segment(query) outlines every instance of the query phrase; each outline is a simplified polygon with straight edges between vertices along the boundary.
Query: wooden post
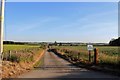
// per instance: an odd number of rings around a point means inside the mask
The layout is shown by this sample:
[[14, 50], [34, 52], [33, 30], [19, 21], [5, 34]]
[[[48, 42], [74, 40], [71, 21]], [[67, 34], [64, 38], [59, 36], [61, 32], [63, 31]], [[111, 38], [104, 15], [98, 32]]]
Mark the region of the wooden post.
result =
[[9, 61], [11, 58], [11, 50], [9, 50]]
[[98, 49], [95, 48], [94, 51], [94, 64], [98, 64]]
[[89, 49], [89, 62], [91, 62], [91, 51]]
[[80, 58], [80, 53], [78, 53], [78, 61]]

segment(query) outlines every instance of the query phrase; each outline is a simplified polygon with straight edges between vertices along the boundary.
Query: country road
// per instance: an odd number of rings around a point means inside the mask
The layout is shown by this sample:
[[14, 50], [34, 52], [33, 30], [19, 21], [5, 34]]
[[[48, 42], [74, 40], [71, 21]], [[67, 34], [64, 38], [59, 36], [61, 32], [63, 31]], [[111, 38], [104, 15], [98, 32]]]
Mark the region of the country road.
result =
[[119, 78], [119, 77], [111, 75], [108, 74], [95, 71], [88, 70], [84, 68], [79, 68], [74, 66], [70, 63], [60, 58], [52, 52], [47, 52], [46, 50], [44, 57], [44, 63], [43, 63], [44, 65], [37, 68], [27, 73], [21, 74], [23, 75], [18, 76], [18, 78]]

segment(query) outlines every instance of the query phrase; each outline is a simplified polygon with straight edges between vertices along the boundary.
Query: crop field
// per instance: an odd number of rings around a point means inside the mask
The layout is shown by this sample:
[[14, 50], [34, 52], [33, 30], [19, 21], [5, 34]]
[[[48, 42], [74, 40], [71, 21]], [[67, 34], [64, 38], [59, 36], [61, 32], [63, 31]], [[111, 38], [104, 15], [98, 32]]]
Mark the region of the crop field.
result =
[[[120, 54], [119, 49], [120, 47], [108, 46], [95, 46], [93, 47], [98, 49], [98, 56], [99, 64], [110, 65], [118, 65], [120, 63], [119, 58]], [[78, 59], [78, 53], [80, 55], [79, 60], [84, 61], [88, 61], [89, 60], [88, 56], [89, 57], [88, 53], [87, 46], [52, 46], [52, 48], [54, 48], [63, 53], [65, 53], [63, 54], [70, 58], [71, 57], [75, 59]], [[91, 59], [93, 62], [94, 58], [93, 60], [94, 55], [94, 51], [91, 51]]]
[[14, 62], [12, 61], [16, 62], [17, 60], [17, 62], [24, 61], [33, 61], [34, 60], [34, 56], [38, 54], [36, 53], [40, 53], [38, 52], [43, 50], [43, 49], [39, 47], [41, 46], [35, 45], [4, 45], [3, 52], [3, 60], [7, 61], [11, 61]]
[[32, 48], [37, 48], [41, 46], [35, 45], [4, 45], [3, 50], [3, 52], [8, 52], [10, 50], [17, 50], [15, 51], [19, 50], [22, 50]]

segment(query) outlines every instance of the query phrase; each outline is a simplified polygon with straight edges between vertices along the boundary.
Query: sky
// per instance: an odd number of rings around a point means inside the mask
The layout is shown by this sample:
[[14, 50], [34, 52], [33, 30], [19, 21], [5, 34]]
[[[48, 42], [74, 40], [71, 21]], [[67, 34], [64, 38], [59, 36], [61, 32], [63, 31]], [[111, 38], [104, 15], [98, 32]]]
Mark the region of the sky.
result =
[[52, 42], [56, 41], [59, 42], [94, 42], [107, 43], [113, 38], [117, 38], [118, 36], [118, 3], [116, 2], [7, 2], [5, 7], [5, 17], [4, 36], [4, 40], [21, 41], [26, 41], [39, 42], [43, 41]]
[[6, 0], [6, 2], [119, 2], [119, 0]]

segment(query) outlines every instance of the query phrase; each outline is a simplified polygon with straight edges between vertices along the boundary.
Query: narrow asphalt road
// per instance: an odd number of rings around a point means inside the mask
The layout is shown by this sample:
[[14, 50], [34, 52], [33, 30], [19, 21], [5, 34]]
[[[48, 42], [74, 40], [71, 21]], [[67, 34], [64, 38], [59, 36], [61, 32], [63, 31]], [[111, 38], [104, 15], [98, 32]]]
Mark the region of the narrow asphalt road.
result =
[[119, 78], [119, 77], [111, 75], [104, 73], [94, 71], [88, 70], [84, 68], [79, 68], [75, 66], [74, 66], [70, 63], [60, 58], [52, 52], [47, 52], [46, 50], [44, 57], [44, 65], [37, 68], [27, 73], [21, 74], [23, 75], [18, 76], [18, 78]]

